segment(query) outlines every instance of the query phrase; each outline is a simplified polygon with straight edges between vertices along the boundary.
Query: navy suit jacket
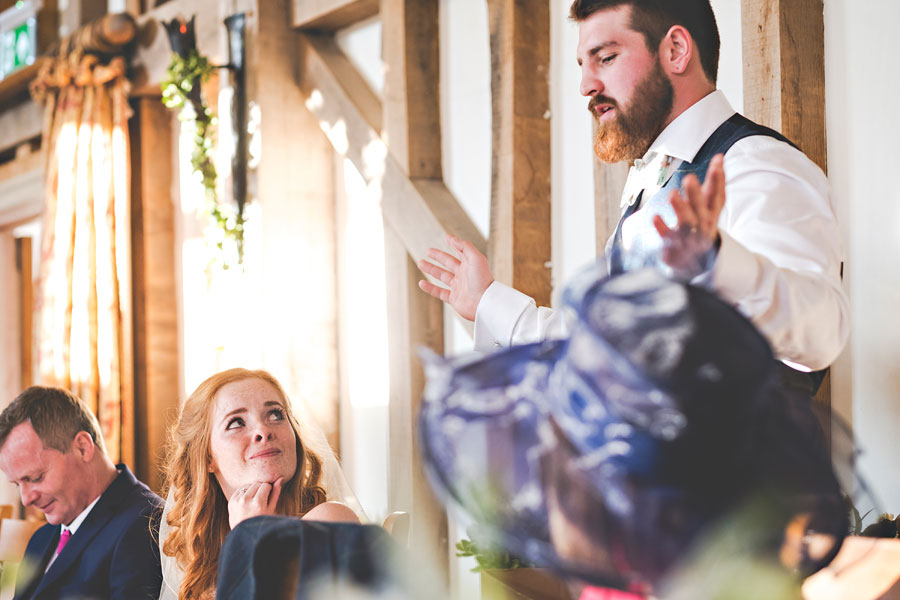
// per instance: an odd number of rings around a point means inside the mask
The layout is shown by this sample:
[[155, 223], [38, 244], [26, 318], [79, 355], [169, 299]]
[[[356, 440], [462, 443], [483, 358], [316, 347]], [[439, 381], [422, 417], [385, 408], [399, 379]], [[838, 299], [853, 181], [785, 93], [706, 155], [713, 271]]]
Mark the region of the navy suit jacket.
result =
[[118, 475], [103, 494], [46, 573], [44, 571], [57, 546], [61, 529], [59, 525], [46, 525], [37, 530], [29, 541], [16, 583], [15, 600], [43, 600], [68, 598], [93, 599], [158, 599], [162, 579], [157, 541], [159, 517], [162, 511], [162, 500], [134, 476], [127, 466], [120, 463]]

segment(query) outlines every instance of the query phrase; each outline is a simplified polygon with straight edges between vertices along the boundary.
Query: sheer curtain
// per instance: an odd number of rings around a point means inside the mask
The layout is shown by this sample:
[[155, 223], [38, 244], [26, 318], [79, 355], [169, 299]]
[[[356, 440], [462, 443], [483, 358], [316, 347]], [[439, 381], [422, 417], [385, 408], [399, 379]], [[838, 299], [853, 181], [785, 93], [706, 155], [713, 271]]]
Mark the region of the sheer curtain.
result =
[[97, 56], [62, 50], [58, 59], [45, 64], [31, 88], [34, 99], [44, 107], [43, 148], [47, 155], [40, 273], [35, 295], [35, 382], [69, 388], [96, 411], [111, 459], [134, 464], [133, 399], [129, 360], [122, 360], [130, 339], [130, 315], [129, 240], [130, 170], [127, 121], [129, 84], [125, 76], [125, 61], [119, 56], [104, 64]]

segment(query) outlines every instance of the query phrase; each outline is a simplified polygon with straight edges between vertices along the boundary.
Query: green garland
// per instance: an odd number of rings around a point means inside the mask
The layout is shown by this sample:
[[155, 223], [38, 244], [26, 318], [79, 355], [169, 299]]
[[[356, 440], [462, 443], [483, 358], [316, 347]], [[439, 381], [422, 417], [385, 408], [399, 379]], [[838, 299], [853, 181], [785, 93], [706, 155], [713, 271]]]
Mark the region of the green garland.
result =
[[456, 545], [456, 557], [474, 557], [478, 564], [469, 571], [476, 573], [496, 569], [511, 569], [529, 567], [530, 565], [502, 548], [484, 543], [479, 544], [467, 539], [462, 539]]
[[[213, 135], [216, 119], [200, 93], [200, 83], [207, 81], [213, 69], [207, 58], [193, 49], [186, 59], [175, 53], [161, 83], [163, 103], [169, 108], [180, 109], [179, 120], [184, 122], [193, 120], [195, 126], [194, 149], [191, 156], [191, 165], [194, 172], [200, 174], [206, 197], [206, 211], [223, 234], [224, 239], [232, 239], [236, 246], [239, 265], [243, 260], [244, 216], [219, 204], [216, 189], [217, 171], [210, 155], [214, 145]], [[228, 270], [229, 264], [223, 253], [222, 258], [222, 267]], [[217, 241], [216, 245], [221, 253], [224, 249], [223, 241]]]

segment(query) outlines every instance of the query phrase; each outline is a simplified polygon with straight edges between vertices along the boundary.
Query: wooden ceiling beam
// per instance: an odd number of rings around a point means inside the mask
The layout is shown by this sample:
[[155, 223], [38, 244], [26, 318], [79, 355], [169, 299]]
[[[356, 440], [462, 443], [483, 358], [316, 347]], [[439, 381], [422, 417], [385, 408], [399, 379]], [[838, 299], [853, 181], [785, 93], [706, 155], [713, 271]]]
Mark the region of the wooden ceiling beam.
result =
[[38, 150], [31, 150], [29, 143], [19, 147], [15, 160], [0, 165], [0, 226], [5, 227], [11, 226], [39, 216], [43, 208], [44, 188], [44, 153]]
[[314, 30], [333, 31], [350, 25], [375, 15], [379, 13], [379, 0], [292, 0], [292, 23], [295, 28]]
[[41, 107], [29, 99], [11, 108], [6, 108], [0, 112], [0, 151], [4, 151], [40, 136], [42, 132], [43, 118], [43, 111]]

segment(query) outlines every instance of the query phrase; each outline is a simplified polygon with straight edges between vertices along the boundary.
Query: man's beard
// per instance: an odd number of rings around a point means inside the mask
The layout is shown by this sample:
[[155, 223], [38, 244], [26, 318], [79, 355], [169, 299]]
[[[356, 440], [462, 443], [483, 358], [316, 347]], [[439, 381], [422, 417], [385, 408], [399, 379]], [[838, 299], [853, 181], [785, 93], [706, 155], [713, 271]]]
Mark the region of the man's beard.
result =
[[[588, 105], [595, 119], [594, 150], [597, 157], [604, 162], [610, 163], [641, 158], [662, 130], [663, 126], [673, 107], [674, 93], [671, 83], [665, 76], [658, 63], [636, 87], [629, 106], [624, 110], [614, 99], [604, 96], [595, 96]], [[617, 113], [611, 120], [601, 121], [593, 108], [598, 104], [608, 104], [614, 107]]]

